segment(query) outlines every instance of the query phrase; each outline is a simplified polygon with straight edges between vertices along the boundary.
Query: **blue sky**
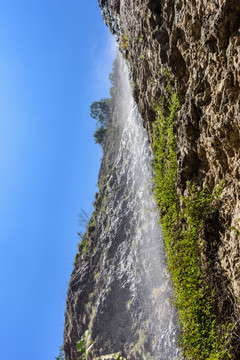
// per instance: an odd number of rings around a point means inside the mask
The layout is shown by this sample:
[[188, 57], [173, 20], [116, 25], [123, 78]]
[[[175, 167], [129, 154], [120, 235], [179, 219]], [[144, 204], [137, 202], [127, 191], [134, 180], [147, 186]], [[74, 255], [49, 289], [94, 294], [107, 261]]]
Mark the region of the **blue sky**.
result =
[[108, 75], [111, 70], [114, 56], [114, 41], [103, 22], [97, 0], [45, 0], [39, 1], [21, 0], [1, 0], [0, 5], [0, 204], [0, 278], [1, 288], [0, 307], [1, 317], [0, 328], [1, 358], [5, 360], [54, 360], [62, 342], [66, 293], [78, 241], [77, 233], [79, 229], [77, 215], [81, 209], [90, 210], [94, 198], [101, 155], [101, 149], [95, 144], [92, 136], [95, 127], [94, 120], [89, 117], [89, 108], [92, 102], [109, 95]]

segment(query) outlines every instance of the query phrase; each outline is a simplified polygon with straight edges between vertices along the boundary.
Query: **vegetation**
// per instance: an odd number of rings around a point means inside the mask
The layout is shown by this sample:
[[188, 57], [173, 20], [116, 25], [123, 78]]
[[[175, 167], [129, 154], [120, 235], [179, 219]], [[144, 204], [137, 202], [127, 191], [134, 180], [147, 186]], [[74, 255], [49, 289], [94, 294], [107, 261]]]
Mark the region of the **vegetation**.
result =
[[168, 80], [165, 92], [169, 95], [165, 98], [161, 98], [154, 106], [156, 114], [156, 120], [153, 131], [153, 144], [155, 179], [155, 197], [160, 211], [160, 215], [168, 261], [168, 265], [172, 278], [175, 290], [175, 303], [177, 307], [182, 328], [182, 336], [181, 343], [184, 354], [187, 359], [202, 360], [226, 359], [230, 357], [228, 350], [229, 332], [232, 324], [221, 323], [217, 317], [214, 293], [208, 285], [201, 255], [204, 247], [204, 231], [215, 221], [218, 202], [221, 191], [221, 186], [212, 194], [208, 192], [206, 188], [200, 189], [195, 183], [186, 183], [186, 197], [179, 197], [176, 190], [175, 183], [177, 175], [176, 141], [174, 134], [174, 123], [177, 113], [180, 108], [180, 101], [177, 95], [171, 88]]
[[90, 115], [93, 119], [97, 120], [96, 129], [95, 133], [94, 131], [94, 136], [95, 142], [103, 147], [107, 131], [109, 129], [111, 121], [111, 109], [112, 99], [114, 95], [116, 87], [117, 77], [117, 65], [116, 58], [114, 62], [113, 61], [113, 66], [112, 73], [109, 74], [109, 78], [111, 85], [110, 89], [110, 93], [111, 97], [109, 98], [103, 98], [98, 101], [93, 102], [91, 106], [90, 107]]
[[[231, 229], [238, 235], [236, 236], [240, 236], [240, 229], [234, 226], [231, 226], [230, 229]], [[236, 219], [239, 221], [240, 221], [240, 218]]]
[[87, 330], [78, 342], [77, 345], [77, 349], [80, 354], [81, 354], [78, 360], [87, 360], [91, 359], [91, 351], [93, 344], [93, 340], [91, 339], [91, 335], [89, 330]]
[[99, 100], [101, 101], [97, 101], [92, 104], [90, 108], [90, 115], [92, 118], [97, 120], [97, 128], [95, 132], [94, 133], [95, 142], [103, 146], [106, 133], [107, 129], [110, 119], [110, 113], [111, 99], [107, 98], [103, 98]]
[[56, 357], [54, 358], [57, 360], [65, 360], [64, 348], [63, 345], [62, 345], [59, 350], [59, 355]]
[[123, 34], [122, 35], [121, 41], [121, 45], [120, 45], [122, 50], [126, 50], [129, 44], [129, 37], [127, 35]]
[[87, 228], [90, 221], [90, 217], [89, 213], [82, 209], [78, 215], [78, 222], [80, 226], [80, 232], [79, 230], [78, 235], [82, 241], [82, 239], [85, 233]]
[[77, 349], [81, 356], [77, 359], [80, 360], [108, 360], [106, 359], [110, 360], [114, 359], [119, 360], [127, 360], [123, 357], [122, 357], [120, 353], [116, 353], [107, 355], [103, 355], [99, 357], [93, 357], [92, 350], [92, 349], [94, 342], [91, 338], [91, 334], [89, 330], [87, 330], [83, 335], [80, 340], [77, 344]]

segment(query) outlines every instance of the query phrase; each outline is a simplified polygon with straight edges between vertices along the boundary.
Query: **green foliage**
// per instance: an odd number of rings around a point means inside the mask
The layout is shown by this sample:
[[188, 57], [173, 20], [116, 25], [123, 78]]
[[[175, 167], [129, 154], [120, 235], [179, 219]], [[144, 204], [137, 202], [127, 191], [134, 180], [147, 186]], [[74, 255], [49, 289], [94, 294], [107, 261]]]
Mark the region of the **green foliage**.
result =
[[93, 341], [91, 338], [91, 334], [89, 330], [87, 330], [83, 335], [79, 341], [77, 343], [77, 350], [80, 354], [80, 358], [79, 356], [78, 360], [87, 360], [91, 359], [91, 350], [94, 342]]
[[123, 357], [122, 357], [120, 353], [115, 353], [107, 355], [103, 355], [99, 357], [93, 357], [92, 353], [92, 349], [94, 342], [91, 338], [91, 334], [89, 330], [87, 330], [78, 342], [77, 345], [77, 350], [80, 354], [80, 356], [78, 360], [108, 360], [106, 359], [110, 360], [114, 359], [119, 360], [127, 360]]
[[[234, 226], [231, 226], [230, 229], [231, 229], [238, 235], [236, 236], [240, 236], [240, 229]], [[240, 218], [236, 219], [239, 221], [240, 221]]]
[[96, 143], [102, 146], [103, 146], [105, 138], [106, 132], [107, 132], [107, 128], [103, 127], [105, 126], [100, 126], [94, 133], [95, 144]]
[[121, 41], [121, 45], [120, 45], [122, 50], [126, 50], [129, 44], [129, 37], [127, 35], [123, 34], [122, 35]]
[[[173, 281], [175, 292], [175, 303], [177, 307], [182, 328], [182, 335], [181, 346], [187, 359], [197, 360], [224, 359], [229, 358], [227, 346], [231, 324], [220, 323], [214, 311], [215, 305], [214, 294], [206, 283], [206, 279], [201, 260], [201, 250], [203, 246], [204, 228], [215, 218], [216, 208], [221, 191], [221, 186], [211, 195], [206, 188], [201, 190], [194, 184], [186, 183], [186, 196], [179, 198], [176, 189], [175, 184], [177, 173], [176, 142], [173, 129], [176, 116], [181, 104], [177, 95], [173, 92], [168, 81], [165, 90], [168, 94], [168, 98], [161, 98], [159, 102], [154, 105], [156, 120], [153, 131], [153, 144], [155, 179], [155, 197], [160, 211], [160, 215], [168, 261], [168, 265]], [[180, 211], [180, 202], [182, 206]]]
[[140, 43], [143, 41], [143, 34], [141, 34], [138, 39]]
[[92, 104], [90, 108], [90, 114], [92, 118], [97, 120], [97, 128], [94, 134], [95, 143], [97, 143], [103, 146], [106, 133], [110, 120], [110, 115], [111, 99], [107, 98], [103, 98], [99, 100], [101, 101], [97, 101]]
[[62, 345], [59, 350], [59, 355], [56, 357], [54, 358], [57, 360], [65, 360], [64, 347], [63, 345]]
[[98, 123], [106, 127], [108, 124], [110, 116], [110, 113], [111, 99], [107, 98], [103, 98], [99, 101], [93, 102], [91, 106], [90, 107], [90, 116], [98, 121]]

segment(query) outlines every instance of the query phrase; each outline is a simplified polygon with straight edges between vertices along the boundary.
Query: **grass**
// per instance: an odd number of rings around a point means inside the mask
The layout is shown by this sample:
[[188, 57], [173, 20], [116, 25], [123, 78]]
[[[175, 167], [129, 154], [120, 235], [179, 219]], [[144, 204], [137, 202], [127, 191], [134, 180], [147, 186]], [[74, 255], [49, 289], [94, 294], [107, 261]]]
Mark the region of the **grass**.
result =
[[182, 197], [178, 196], [175, 185], [177, 173], [176, 140], [174, 134], [174, 124], [180, 105], [179, 97], [171, 88], [168, 80], [165, 91], [168, 95], [153, 105], [156, 113], [156, 119], [153, 129], [153, 145], [155, 177], [154, 181], [156, 202], [160, 211], [160, 220], [163, 231], [166, 250], [168, 261], [168, 265], [171, 275], [175, 292], [175, 304], [177, 308], [182, 329], [181, 345], [185, 358], [193, 360], [209, 360], [220, 359], [224, 360], [230, 358], [228, 347], [231, 324], [226, 324], [217, 317], [214, 293], [208, 286], [202, 258], [202, 251], [204, 247], [204, 235], [206, 227], [215, 220], [221, 189], [221, 185], [211, 194], [206, 188], [201, 189], [194, 183], [186, 183], [186, 196]]

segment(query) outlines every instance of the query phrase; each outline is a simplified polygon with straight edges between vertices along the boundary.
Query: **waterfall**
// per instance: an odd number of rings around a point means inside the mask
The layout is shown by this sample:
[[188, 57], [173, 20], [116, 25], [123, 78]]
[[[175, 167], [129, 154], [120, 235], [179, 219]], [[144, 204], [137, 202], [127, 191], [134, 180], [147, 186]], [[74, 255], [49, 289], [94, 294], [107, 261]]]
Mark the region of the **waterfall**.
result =
[[[127, 359], [164, 360], [180, 359], [180, 353], [177, 338], [179, 331], [177, 312], [172, 303], [173, 293], [169, 274], [167, 268], [166, 259], [158, 212], [154, 199], [153, 186], [152, 153], [146, 132], [142, 125], [142, 121], [132, 97], [128, 69], [121, 55], [117, 55], [117, 86], [113, 101], [112, 121], [106, 141], [99, 178], [99, 192], [95, 205], [95, 224], [88, 234], [91, 244], [87, 254], [79, 255], [71, 279], [66, 312], [65, 343], [74, 342], [71, 336], [76, 339], [76, 326], [80, 335], [88, 326], [94, 340], [95, 356], [122, 351]], [[76, 359], [73, 355], [66, 360]], [[73, 318], [78, 320], [72, 326]]]
[[[124, 102], [121, 109], [123, 113], [116, 116], [121, 119], [123, 128], [118, 156], [116, 159], [115, 165], [118, 170], [119, 182], [119, 186], [123, 181], [125, 184], [125, 191], [129, 199], [123, 208], [123, 203], [119, 203], [119, 210], [116, 206], [116, 223], [122, 214], [131, 214], [127, 226], [129, 235], [125, 235], [127, 243], [131, 242], [131, 246], [130, 256], [135, 264], [136, 280], [136, 286], [138, 289], [138, 293], [145, 311], [146, 322], [149, 326], [146, 334], [154, 334], [154, 338], [156, 342], [154, 349], [154, 358], [160, 360], [172, 359], [179, 354], [179, 349], [177, 345], [177, 332], [178, 332], [176, 311], [171, 302], [173, 296], [170, 281], [170, 277], [167, 268], [163, 239], [159, 222], [159, 214], [156, 205], [153, 192], [153, 174], [152, 165], [153, 157], [146, 131], [142, 125], [142, 120], [133, 99], [127, 66], [121, 56], [119, 60], [121, 79], [121, 86], [124, 90]], [[133, 298], [133, 302], [140, 299]]]

